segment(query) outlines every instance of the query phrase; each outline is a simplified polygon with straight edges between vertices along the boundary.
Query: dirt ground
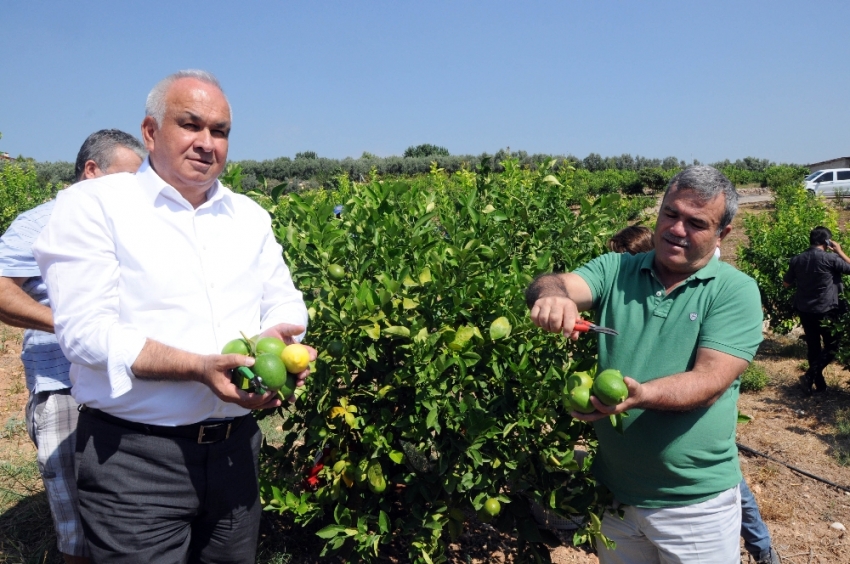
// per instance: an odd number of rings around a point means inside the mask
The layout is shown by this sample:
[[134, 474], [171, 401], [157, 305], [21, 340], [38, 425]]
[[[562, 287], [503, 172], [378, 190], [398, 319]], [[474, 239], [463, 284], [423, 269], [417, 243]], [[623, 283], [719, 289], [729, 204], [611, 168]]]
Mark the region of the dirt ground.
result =
[[[781, 337], [767, 334], [755, 361], [764, 368], [770, 379], [766, 388], [760, 392], [741, 394], [739, 410], [753, 420], [738, 427], [738, 443], [771, 458], [741, 452], [742, 470], [757, 500], [776, 547], [786, 564], [850, 563], [850, 548], [844, 527], [850, 526], [850, 373], [834, 364], [827, 370], [827, 381], [831, 389], [824, 395], [806, 399], [799, 390], [801, 363], [805, 358], [805, 347], [796, 335]], [[21, 332], [0, 324], [0, 464], [28, 457], [34, 459], [35, 453], [22, 424], [27, 395], [19, 356]], [[452, 548], [451, 561], [458, 564], [513, 562], [515, 553], [513, 541], [486, 525], [471, 523], [470, 530]], [[570, 545], [571, 532], [560, 533], [563, 545], [550, 549], [554, 564], [587, 564], [599, 562], [593, 553]], [[723, 259], [734, 263], [736, 245], [742, 241], [742, 232], [736, 229], [721, 248]], [[757, 203], [745, 206], [742, 212], [761, 213], [771, 204]], [[37, 480], [28, 486], [33, 496], [40, 495]], [[2, 549], [8, 539], [0, 538], [0, 562], [13, 562], [2, 557]], [[848, 421], [844, 436], [836, 431], [836, 425]], [[787, 465], [793, 466], [811, 476], [792, 470]], [[742, 549], [742, 561], [749, 562], [746, 554]]]

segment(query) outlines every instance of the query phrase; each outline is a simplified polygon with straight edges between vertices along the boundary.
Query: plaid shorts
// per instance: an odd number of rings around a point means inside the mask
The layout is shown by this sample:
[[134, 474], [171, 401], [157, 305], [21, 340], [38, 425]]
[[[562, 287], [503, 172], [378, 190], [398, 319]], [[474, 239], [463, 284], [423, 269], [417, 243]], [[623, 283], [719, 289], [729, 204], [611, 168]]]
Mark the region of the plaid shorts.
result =
[[27, 428], [30, 436], [37, 447], [37, 460], [51, 510], [57, 537], [58, 548], [61, 553], [77, 556], [88, 556], [80, 515], [74, 463], [78, 405], [71, 395], [69, 388], [31, 394], [26, 409]]

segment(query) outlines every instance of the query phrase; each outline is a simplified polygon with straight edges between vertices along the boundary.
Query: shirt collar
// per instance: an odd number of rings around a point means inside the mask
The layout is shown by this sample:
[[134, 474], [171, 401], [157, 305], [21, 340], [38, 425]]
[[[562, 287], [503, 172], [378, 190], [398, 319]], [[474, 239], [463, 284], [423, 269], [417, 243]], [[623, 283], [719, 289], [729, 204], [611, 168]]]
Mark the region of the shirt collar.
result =
[[[716, 257], [712, 257], [712, 259], [702, 268], [688, 277], [683, 283], [693, 279], [708, 280], [716, 277], [720, 261]], [[654, 272], [654, 267], [655, 251], [651, 250], [645, 254], [641, 261], [640, 270], [645, 271]]]
[[[136, 175], [143, 190], [149, 197], [152, 203], [161, 196], [180, 204], [188, 209], [193, 209], [191, 205], [177, 190], [162, 179], [151, 166], [148, 156], [138, 170]], [[232, 214], [234, 210], [233, 192], [222, 184], [217, 178], [207, 192], [207, 200], [197, 208], [202, 209], [214, 206], [221, 202], [222, 206]]]

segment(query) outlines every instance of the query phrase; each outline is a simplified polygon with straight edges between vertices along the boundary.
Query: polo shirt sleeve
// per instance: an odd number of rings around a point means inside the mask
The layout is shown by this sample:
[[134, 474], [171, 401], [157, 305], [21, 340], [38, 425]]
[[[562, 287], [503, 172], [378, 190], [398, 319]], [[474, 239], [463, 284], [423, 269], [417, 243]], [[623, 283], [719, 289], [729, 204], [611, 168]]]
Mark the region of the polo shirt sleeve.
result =
[[0, 277], [28, 278], [40, 276], [40, 270], [32, 252], [32, 246], [43, 226], [33, 220], [31, 212], [25, 212], [15, 219], [0, 239]]
[[700, 331], [699, 346], [719, 351], [748, 361], [752, 360], [762, 340], [763, 315], [759, 290], [754, 280], [739, 273], [725, 284], [723, 291], [718, 293], [709, 309]]
[[573, 271], [573, 273], [581, 277], [588, 285], [591, 291], [593, 303], [593, 309], [597, 308], [607, 292], [611, 287], [611, 281], [618, 271], [621, 259], [621, 255], [617, 253], [608, 253], [593, 259], [584, 265]]

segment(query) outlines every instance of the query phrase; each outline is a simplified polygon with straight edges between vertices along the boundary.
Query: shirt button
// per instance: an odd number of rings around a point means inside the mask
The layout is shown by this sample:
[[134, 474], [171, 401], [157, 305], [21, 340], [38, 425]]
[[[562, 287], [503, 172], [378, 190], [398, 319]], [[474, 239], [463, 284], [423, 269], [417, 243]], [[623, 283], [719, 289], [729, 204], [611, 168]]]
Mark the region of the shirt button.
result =
[[663, 294], [662, 293], [661, 291], [657, 291], [656, 294], [657, 297], [659, 297]]

